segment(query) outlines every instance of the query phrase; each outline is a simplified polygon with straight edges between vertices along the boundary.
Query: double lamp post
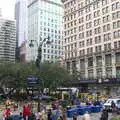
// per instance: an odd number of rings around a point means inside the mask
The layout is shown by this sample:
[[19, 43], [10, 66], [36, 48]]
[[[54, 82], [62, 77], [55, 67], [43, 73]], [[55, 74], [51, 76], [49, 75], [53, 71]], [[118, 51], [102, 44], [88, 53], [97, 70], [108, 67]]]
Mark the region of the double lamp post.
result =
[[[49, 35], [48, 38], [44, 38], [42, 41], [38, 41], [41, 43], [36, 45], [38, 45], [38, 53], [36, 61], [36, 66], [38, 69], [40, 74], [40, 68], [42, 57], [42, 47], [44, 43], [49, 44], [51, 44]], [[38, 102], [38, 112], [40, 112], [40, 87], [39, 89]], [[33, 41], [34, 42], [38, 42], [34, 40], [31, 40], [30, 44], [29, 45], [30, 47], [34, 47]], [[39, 83], [38, 82], [38, 84], [39, 84]]]

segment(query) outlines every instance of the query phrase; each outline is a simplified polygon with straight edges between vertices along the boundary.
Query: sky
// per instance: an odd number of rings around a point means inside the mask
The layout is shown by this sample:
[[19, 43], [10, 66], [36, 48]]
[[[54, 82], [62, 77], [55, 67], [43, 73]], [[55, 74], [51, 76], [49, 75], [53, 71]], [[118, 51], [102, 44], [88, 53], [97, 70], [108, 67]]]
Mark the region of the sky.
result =
[[17, 0], [0, 0], [0, 7], [2, 12], [2, 16], [7, 18], [11, 18], [14, 19], [14, 15], [15, 1]]

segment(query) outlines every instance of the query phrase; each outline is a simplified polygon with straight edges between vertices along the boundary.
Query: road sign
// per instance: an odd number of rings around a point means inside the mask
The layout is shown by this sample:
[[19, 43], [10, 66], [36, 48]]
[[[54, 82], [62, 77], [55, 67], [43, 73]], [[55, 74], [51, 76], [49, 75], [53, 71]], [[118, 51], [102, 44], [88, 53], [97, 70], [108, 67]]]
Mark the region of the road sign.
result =
[[30, 84], [38, 84], [38, 78], [34, 76], [29, 76], [27, 79], [27, 83]]

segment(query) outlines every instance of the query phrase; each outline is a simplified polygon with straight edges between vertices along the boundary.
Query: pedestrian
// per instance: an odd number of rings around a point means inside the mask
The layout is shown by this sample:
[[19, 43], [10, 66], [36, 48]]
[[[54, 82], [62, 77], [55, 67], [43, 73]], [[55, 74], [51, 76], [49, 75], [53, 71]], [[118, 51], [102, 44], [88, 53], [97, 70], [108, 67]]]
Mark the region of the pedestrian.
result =
[[3, 117], [4, 119], [8, 118], [11, 114], [11, 109], [6, 107], [6, 108], [3, 113]]
[[86, 112], [83, 116], [83, 120], [90, 120], [90, 115], [87, 110]]
[[104, 109], [102, 112], [100, 120], [108, 120], [108, 111]]
[[48, 115], [48, 120], [52, 120], [51, 116], [52, 114], [52, 110], [50, 108], [48, 111], [47, 117]]
[[113, 100], [111, 103], [112, 113], [114, 114], [116, 111], [116, 106]]
[[73, 115], [73, 120], [77, 120], [77, 115], [75, 115], [77, 114]]
[[25, 104], [27, 105], [24, 105], [23, 110], [23, 116], [24, 120], [28, 120], [28, 116], [31, 114], [31, 110], [29, 106], [30, 105]]
[[8, 116], [4, 119], [7, 120], [13, 120], [11, 116], [10, 117], [10, 113], [8, 113]]
[[42, 113], [40, 112], [39, 111], [36, 115], [36, 120], [42, 120]]
[[34, 113], [33, 112], [28, 116], [28, 120], [36, 120], [36, 117]]
[[23, 115], [21, 111], [20, 114], [20, 120], [23, 120]]

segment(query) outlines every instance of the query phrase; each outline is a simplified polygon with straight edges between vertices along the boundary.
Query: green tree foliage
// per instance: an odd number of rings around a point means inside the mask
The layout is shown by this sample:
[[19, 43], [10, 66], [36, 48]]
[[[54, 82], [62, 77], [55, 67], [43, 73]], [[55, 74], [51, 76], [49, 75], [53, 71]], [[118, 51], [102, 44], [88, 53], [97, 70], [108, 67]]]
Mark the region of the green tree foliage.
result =
[[0, 64], [0, 87], [3, 88], [10, 88], [14, 90], [14, 89], [18, 89], [25, 88], [27, 87], [26, 80], [29, 75], [33, 75], [36, 74], [36, 68], [33, 64], [29, 63], [6, 63], [4, 64]]
[[67, 84], [67, 83], [70, 79], [70, 76], [66, 69], [63, 68], [63, 67], [56, 63], [48, 63], [46, 62], [41, 64], [40, 69], [37, 69], [35, 65], [35, 63], [10, 63], [0, 64], [0, 88], [8, 88], [12, 90], [19, 90], [23, 88], [25, 89], [25, 88], [29, 87], [29, 86], [26, 81], [27, 81], [27, 78], [31, 75], [37, 76], [39, 79], [39, 84], [33, 86], [36, 87], [40, 87], [42, 91], [45, 88], [49, 88], [50, 90], [54, 90], [59, 87], [62, 87]]
[[56, 63], [43, 63], [41, 66], [39, 77], [40, 81], [40, 84], [42, 88], [48, 88], [52, 90], [54, 90], [59, 87], [62, 87], [67, 84], [67, 83], [70, 79], [70, 76], [67, 70], [58, 64]]

